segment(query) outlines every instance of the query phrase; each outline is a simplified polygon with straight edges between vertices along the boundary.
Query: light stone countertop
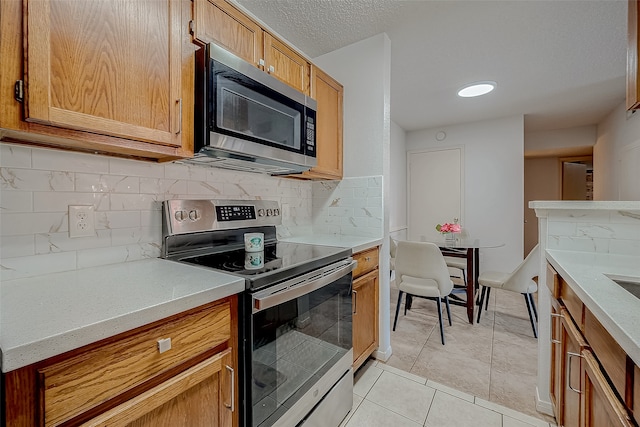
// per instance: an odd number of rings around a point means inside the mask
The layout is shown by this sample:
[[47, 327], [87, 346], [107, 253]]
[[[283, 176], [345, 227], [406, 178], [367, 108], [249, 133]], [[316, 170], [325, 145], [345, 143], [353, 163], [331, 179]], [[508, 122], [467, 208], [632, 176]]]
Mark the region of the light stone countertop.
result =
[[339, 247], [352, 248], [353, 254], [382, 244], [383, 238], [378, 238], [361, 236], [322, 234], [312, 234], [308, 235], [285, 237], [281, 238], [280, 241], [298, 243], [311, 244], [325, 246], [334, 246]]
[[640, 280], [640, 257], [635, 256], [556, 250], [546, 250], [546, 258], [593, 314], [636, 364], [640, 366], [640, 300], [627, 291], [605, 275], [607, 274]]
[[0, 343], [2, 372], [8, 372], [91, 343], [156, 321], [222, 298], [242, 292], [245, 288], [245, 281], [238, 277], [216, 272], [206, 268], [156, 258], [33, 277], [4, 281], [0, 288]]

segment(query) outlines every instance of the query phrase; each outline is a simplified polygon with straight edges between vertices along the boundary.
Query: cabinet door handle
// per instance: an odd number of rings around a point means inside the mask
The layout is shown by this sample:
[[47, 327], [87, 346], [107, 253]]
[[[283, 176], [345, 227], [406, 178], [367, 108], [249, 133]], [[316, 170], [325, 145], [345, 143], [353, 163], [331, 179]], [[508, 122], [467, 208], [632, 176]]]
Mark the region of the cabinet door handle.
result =
[[566, 382], [567, 386], [570, 390], [575, 392], [579, 394], [583, 393], [582, 392], [581, 390], [573, 388], [571, 384], [571, 358], [574, 357], [582, 357], [580, 354], [571, 352], [567, 352], [566, 362], [568, 366], [566, 378]]
[[365, 261], [368, 262], [372, 259], [369, 257], [365, 257]]
[[354, 290], [352, 292], [354, 298], [353, 299], [353, 303], [354, 309], [352, 313], [353, 315], [357, 314], [357, 292], [358, 291]]
[[227, 365], [225, 365], [226, 369], [230, 372], [231, 390], [231, 400], [230, 404], [226, 404], [224, 405], [232, 411], [230, 412], [235, 412], [235, 372], [233, 368]]
[[270, 65], [268, 68], [268, 72], [270, 73], [274, 73], [275, 71], [275, 70], [274, 66]]
[[178, 121], [176, 135], [181, 133], [182, 123], [182, 100], [181, 98], [175, 101], [178, 107]]
[[554, 339], [553, 336], [553, 318], [561, 318], [565, 317], [561, 314], [559, 313], [552, 313], [550, 314], [551, 320], [551, 327], [552, 325], [550, 336], [550, 342], [553, 344], [560, 344], [563, 342], [560, 340]]

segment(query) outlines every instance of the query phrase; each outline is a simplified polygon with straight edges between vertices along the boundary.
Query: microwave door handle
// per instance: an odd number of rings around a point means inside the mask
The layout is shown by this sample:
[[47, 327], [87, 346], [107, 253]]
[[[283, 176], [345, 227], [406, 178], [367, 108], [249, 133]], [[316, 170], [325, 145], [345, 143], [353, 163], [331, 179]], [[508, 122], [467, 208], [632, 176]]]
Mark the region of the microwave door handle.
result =
[[[329, 272], [325, 275], [318, 277], [312, 273], [310, 278], [299, 283], [273, 291], [268, 290], [260, 292], [253, 296], [253, 313], [255, 313], [303, 296], [332, 283], [350, 273], [357, 266], [357, 261], [351, 260], [338, 268]], [[296, 279], [289, 281], [295, 283]]]

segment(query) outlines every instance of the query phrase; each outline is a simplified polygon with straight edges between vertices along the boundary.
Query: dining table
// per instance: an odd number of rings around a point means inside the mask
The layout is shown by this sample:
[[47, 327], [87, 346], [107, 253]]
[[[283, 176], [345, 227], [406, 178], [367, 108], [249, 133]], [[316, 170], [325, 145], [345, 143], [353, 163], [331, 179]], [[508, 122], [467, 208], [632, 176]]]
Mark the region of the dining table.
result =
[[478, 280], [480, 268], [480, 249], [486, 249], [503, 247], [505, 243], [493, 241], [490, 239], [482, 239], [456, 236], [456, 238], [451, 240], [446, 240], [444, 237], [440, 240], [435, 239], [431, 240], [422, 240], [436, 244], [440, 249], [443, 255], [453, 257], [466, 258], [467, 267], [466, 272], [467, 277], [465, 290], [466, 300], [450, 299], [451, 304], [461, 305], [466, 307], [469, 323], [474, 324], [474, 312], [476, 296], [476, 292], [478, 288]]

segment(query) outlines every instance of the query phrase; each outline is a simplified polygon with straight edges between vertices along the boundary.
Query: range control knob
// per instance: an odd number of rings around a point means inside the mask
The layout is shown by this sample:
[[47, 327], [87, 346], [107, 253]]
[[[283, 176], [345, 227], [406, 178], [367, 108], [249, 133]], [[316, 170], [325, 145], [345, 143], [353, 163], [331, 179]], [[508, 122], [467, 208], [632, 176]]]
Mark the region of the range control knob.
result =
[[176, 211], [174, 215], [175, 219], [180, 222], [184, 221], [186, 218], [186, 212], [183, 210], [178, 210], [180, 211]]
[[198, 211], [196, 210], [191, 210], [188, 215], [190, 220], [195, 221], [200, 218], [200, 215]]
[[266, 214], [268, 216], [272, 216], [273, 212], [272, 209], [267, 209]]
[[260, 217], [264, 217], [265, 215], [265, 209], [259, 209], [258, 212], [258, 216]]
[[279, 208], [278, 210], [277, 208], [273, 210], [273, 215], [275, 216], [279, 216], [280, 214]]

